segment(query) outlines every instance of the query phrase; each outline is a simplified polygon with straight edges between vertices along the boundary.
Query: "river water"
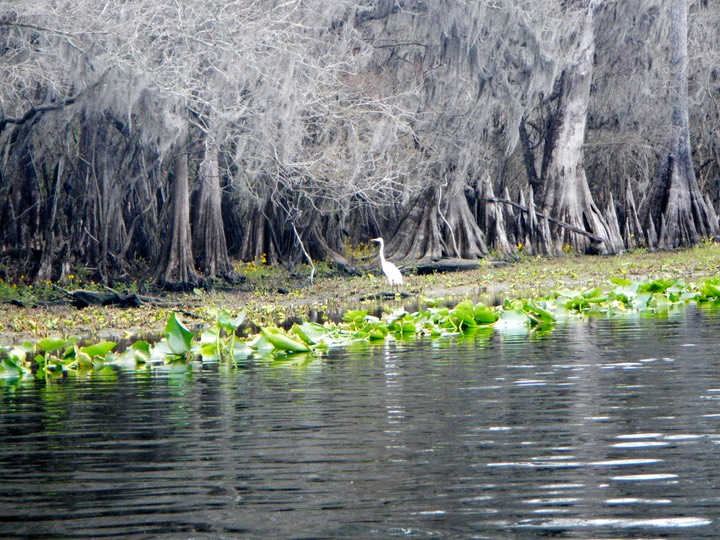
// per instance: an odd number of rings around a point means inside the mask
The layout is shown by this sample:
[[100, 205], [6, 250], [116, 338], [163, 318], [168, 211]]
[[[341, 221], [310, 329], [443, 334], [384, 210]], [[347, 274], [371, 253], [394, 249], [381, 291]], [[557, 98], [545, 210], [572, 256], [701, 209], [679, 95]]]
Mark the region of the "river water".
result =
[[67, 380], [49, 385], [42, 382], [0, 383], [0, 538], [484, 538], [720, 538], [720, 311], [689, 308], [662, 318], [597, 319], [560, 325], [546, 336], [483, 331], [469, 338], [395, 343], [333, 350], [316, 359], [308, 358], [236, 369], [211, 364], [187, 374], [122, 371], [111, 377]]

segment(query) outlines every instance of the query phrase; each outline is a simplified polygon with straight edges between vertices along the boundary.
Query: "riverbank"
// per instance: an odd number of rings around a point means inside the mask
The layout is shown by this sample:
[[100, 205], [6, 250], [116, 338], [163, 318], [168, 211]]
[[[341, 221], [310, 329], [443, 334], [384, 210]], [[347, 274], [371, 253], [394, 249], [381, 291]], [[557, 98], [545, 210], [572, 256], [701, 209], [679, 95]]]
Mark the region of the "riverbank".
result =
[[[211, 324], [222, 309], [235, 313], [246, 311], [247, 319], [259, 324], [278, 324], [296, 318], [312, 319], [337, 316], [347, 309], [391, 309], [403, 306], [410, 310], [425, 298], [442, 299], [454, 303], [466, 298], [496, 304], [506, 298], [542, 296], [563, 288], [581, 289], [607, 286], [611, 277], [639, 280], [673, 277], [689, 281], [720, 274], [720, 244], [708, 244], [681, 251], [651, 253], [643, 251], [609, 257], [573, 255], [550, 259], [530, 257], [511, 263], [484, 261], [478, 270], [420, 276], [406, 273], [406, 284], [403, 291], [410, 296], [401, 298], [383, 294], [390, 290], [379, 268], [363, 276], [319, 275], [311, 285], [302, 267], [293, 275], [276, 268], [245, 268], [247, 279], [241, 286], [219, 290], [198, 290], [193, 293], [161, 295], [167, 307], [145, 305], [138, 308], [90, 307], [80, 310], [64, 302], [61, 296], [49, 286], [31, 288], [2, 283], [0, 301], [0, 347], [51, 336], [96, 339], [129, 340], [162, 334], [169, 314], [174, 311], [191, 328]], [[93, 284], [76, 283], [77, 288], [98, 288]], [[16, 305], [21, 298], [26, 307]]]

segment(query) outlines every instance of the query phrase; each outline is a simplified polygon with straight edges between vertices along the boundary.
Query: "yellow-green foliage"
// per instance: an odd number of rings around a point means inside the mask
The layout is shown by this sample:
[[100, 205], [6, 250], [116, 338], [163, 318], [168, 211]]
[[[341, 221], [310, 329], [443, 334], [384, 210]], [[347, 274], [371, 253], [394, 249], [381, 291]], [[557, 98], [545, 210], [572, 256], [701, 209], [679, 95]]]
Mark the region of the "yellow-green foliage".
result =
[[494, 307], [464, 299], [453, 307], [443, 307], [432, 301], [425, 302], [425, 307], [410, 313], [401, 308], [375, 317], [366, 310], [351, 310], [346, 312], [341, 322], [320, 324], [303, 321], [296, 323], [288, 331], [267, 324], [258, 332], [246, 337], [239, 337], [238, 331], [245, 320], [245, 313], [234, 314], [225, 310], [216, 314], [215, 321], [202, 331], [199, 339], [172, 313], [167, 320], [164, 337], [154, 345], [139, 340], [122, 353], [114, 353], [115, 343], [106, 341], [80, 347], [76, 339], [45, 338], [34, 344], [27, 343], [8, 349], [0, 365], [0, 376], [7, 378], [30, 376], [33, 372], [49, 381], [61, 375], [105, 370], [109, 366], [151, 367], [164, 366], [188, 366], [195, 361], [227, 361], [237, 366], [242, 363], [272, 359], [303, 353], [315, 354], [333, 346], [346, 346], [360, 342], [372, 342], [422, 337], [430, 338], [456, 336], [474, 332], [480, 327], [491, 328], [501, 332], [505, 330], [548, 331], [561, 320], [592, 315], [616, 316], [636, 312], [659, 313], [693, 302], [720, 306], [720, 277], [708, 278], [694, 284], [675, 278], [634, 281], [620, 277], [611, 279], [611, 286], [575, 289], [562, 288], [543, 298], [506, 300], [502, 306]]

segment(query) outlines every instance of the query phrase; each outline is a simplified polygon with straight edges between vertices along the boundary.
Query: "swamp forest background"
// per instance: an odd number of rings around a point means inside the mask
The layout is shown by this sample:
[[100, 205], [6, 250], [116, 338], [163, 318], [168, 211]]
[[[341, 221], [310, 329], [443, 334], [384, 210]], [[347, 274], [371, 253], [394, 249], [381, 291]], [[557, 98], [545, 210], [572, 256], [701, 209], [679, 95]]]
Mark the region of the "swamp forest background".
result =
[[35, 280], [57, 280], [82, 268], [104, 283], [127, 277], [152, 277], [157, 285], [183, 289], [206, 277], [233, 278], [231, 259], [292, 265], [309, 260], [328, 260], [341, 270], [353, 272], [347, 248], [383, 235], [389, 258], [413, 261], [443, 258], [513, 257], [519, 252], [554, 255], [566, 249], [610, 254], [639, 247], [665, 249], [698, 243], [717, 234], [720, 194], [720, 0], [0, 0], [0, 248], [5, 263]]

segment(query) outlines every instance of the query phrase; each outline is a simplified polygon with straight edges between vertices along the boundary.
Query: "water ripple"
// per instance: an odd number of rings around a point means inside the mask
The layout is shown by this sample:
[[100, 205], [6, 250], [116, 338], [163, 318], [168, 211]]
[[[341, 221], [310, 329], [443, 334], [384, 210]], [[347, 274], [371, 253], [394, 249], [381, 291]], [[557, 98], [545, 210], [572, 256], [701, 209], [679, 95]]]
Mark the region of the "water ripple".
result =
[[66, 379], [50, 385], [32, 379], [15, 388], [0, 380], [0, 538], [343, 538], [385, 538], [401, 535], [429, 538], [602, 537], [718, 538], [717, 504], [720, 499], [717, 447], [720, 443], [720, 364], [717, 359], [720, 312], [689, 310], [688, 316], [666, 319], [597, 320], [557, 327], [550, 336], [528, 334], [516, 340], [497, 335], [479, 345], [449, 341], [429, 345], [420, 341], [333, 351], [311, 366], [267, 363], [237, 370], [219, 364], [184, 376], [122, 372], [112, 381]]
[[689, 516], [687, 517], [671, 517], [651, 519], [636, 519], [626, 518], [622, 519], [612, 518], [593, 518], [589, 519], [573, 518], [563, 518], [543, 520], [527, 520], [518, 524], [518, 528], [543, 529], [558, 529], [617, 528], [621, 529], [634, 528], [667, 529], [678, 528], [692, 528], [708, 526], [714, 522], [709, 518]]

